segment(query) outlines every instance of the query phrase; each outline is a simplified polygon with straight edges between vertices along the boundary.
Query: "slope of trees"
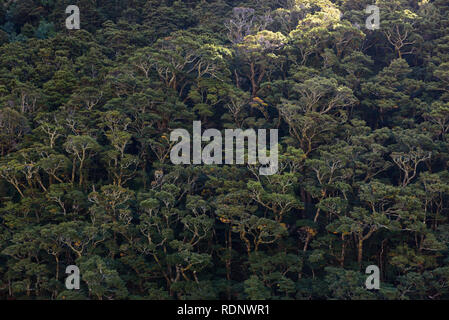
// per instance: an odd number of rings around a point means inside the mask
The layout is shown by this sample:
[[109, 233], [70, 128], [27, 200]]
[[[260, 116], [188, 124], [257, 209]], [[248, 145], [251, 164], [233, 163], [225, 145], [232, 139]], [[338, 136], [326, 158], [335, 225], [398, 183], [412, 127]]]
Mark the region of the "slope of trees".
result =
[[[446, 0], [375, 0], [381, 11], [381, 24], [378, 30], [365, 29], [366, 8], [373, 0], [191, 0], [187, 1], [155, 0], [78, 1], [82, 30], [65, 29], [65, 9], [69, 1], [25, 0], [0, 2], [0, 298], [5, 299], [449, 299], [449, 47], [449, 5]], [[280, 129], [280, 171], [274, 176], [262, 176], [251, 166], [172, 165], [170, 161], [170, 131], [180, 128], [191, 130], [193, 120], [201, 120], [204, 128]], [[381, 272], [381, 290], [370, 291], [364, 288], [366, 266], [378, 265]], [[77, 265], [81, 272], [81, 290], [69, 291], [64, 286], [66, 266]]]

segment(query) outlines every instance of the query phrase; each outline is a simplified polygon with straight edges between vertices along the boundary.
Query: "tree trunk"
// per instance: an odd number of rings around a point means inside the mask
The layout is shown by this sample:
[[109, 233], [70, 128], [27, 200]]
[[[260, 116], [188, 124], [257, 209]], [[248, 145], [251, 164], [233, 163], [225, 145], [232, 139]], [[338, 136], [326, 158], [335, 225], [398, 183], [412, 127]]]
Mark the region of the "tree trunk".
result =
[[358, 241], [358, 259], [357, 259], [359, 266], [361, 266], [363, 254], [363, 241], [360, 237]]

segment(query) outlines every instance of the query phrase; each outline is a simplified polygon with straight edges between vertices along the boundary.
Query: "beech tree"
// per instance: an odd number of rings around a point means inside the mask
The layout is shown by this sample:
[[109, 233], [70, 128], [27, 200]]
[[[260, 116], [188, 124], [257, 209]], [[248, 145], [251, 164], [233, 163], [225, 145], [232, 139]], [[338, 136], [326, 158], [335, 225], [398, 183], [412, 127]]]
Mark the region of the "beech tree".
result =
[[[448, 299], [449, 187], [449, 54], [448, 50], [449, 6], [446, 0], [420, 1], [396, 0], [358, 1], [298, 0], [80, 1], [81, 30], [66, 30], [62, 24], [66, 18], [64, 1], [2, 1], [0, 13], [0, 299], [103, 300], [128, 299], [228, 300], [251, 299]], [[267, 177], [260, 174], [261, 163], [241, 165], [172, 164], [170, 134], [177, 129], [192, 130], [192, 121], [201, 121], [203, 130], [250, 129], [278, 130], [278, 172]], [[65, 268], [71, 265], [80, 267], [80, 290], [65, 289]], [[372, 291], [365, 289], [366, 266], [379, 266], [381, 287]], [[377, 5], [380, 10], [380, 29], [366, 29], [366, 5]], [[258, 150], [272, 155], [274, 150]]]

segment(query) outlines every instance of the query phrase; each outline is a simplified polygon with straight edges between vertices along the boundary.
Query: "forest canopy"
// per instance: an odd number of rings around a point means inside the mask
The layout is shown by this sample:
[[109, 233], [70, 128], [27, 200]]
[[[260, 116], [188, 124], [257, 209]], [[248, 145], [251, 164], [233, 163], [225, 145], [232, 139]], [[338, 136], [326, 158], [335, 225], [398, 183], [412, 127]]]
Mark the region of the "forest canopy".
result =
[[[156, 0], [75, 1], [80, 11], [80, 29], [66, 29], [66, 8], [74, 3], [64, 0], [0, 1], [0, 299], [276, 299], [449, 299], [449, 4], [447, 0]], [[191, 131], [193, 121], [201, 121], [203, 129], [279, 129], [279, 169], [276, 175], [263, 176], [254, 165], [174, 165], [170, 160], [170, 132], [179, 128]], [[80, 291], [65, 288], [66, 266], [77, 265], [81, 278]], [[373, 265], [380, 269], [380, 290], [365, 289], [366, 267]], [[366, 28], [367, 5], [380, 8], [379, 28]]]

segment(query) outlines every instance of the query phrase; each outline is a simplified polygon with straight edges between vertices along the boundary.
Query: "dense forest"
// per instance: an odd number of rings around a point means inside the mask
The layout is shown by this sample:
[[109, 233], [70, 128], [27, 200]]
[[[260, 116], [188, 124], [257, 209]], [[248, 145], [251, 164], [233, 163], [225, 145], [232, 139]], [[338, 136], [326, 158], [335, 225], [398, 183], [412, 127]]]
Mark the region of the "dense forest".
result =
[[[443, 0], [85, 0], [15, 0], [0, 2], [0, 299], [301, 299], [449, 299], [449, 1]], [[191, 132], [193, 121], [201, 121], [203, 128], [279, 129], [279, 169], [276, 175], [262, 176], [254, 165], [174, 165], [170, 160], [170, 132], [181, 127]], [[66, 267], [71, 264], [80, 268], [81, 289], [65, 289]], [[380, 267], [380, 290], [365, 289], [366, 267], [371, 265]], [[80, 10], [80, 30], [66, 28], [66, 6], [77, 5]], [[377, 5], [380, 10], [380, 28], [366, 29], [367, 5]]]

